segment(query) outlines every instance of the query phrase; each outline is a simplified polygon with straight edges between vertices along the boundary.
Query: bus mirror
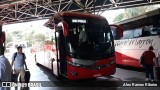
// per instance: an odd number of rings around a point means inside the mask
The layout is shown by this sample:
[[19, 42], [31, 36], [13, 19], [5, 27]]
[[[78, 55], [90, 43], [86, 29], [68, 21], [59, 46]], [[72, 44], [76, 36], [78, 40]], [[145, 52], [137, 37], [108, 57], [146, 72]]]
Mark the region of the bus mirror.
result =
[[69, 34], [68, 28], [68, 24], [64, 21], [62, 21], [63, 27], [63, 32], [64, 36], [68, 36]]
[[120, 38], [124, 37], [123, 36], [123, 28], [121, 26], [117, 25], [110, 25], [111, 30], [117, 30]]

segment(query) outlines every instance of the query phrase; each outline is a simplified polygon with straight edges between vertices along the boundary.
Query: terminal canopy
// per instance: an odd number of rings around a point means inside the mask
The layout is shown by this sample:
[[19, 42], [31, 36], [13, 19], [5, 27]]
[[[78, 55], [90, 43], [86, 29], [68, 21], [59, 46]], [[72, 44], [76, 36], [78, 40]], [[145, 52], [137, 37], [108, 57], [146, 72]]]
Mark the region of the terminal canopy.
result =
[[46, 19], [50, 18], [54, 14], [58, 12], [66, 11], [73, 12], [84, 12], [100, 14], [107, 10], [110, 10], [124, 8], [140, 6], [148, 5], [159, 4], [160, 2], [160, 0], [0, 0], [0, 21], [3, 21], [4, 23], [5, 24], [18, 23], [31, 21], [35, 20]]

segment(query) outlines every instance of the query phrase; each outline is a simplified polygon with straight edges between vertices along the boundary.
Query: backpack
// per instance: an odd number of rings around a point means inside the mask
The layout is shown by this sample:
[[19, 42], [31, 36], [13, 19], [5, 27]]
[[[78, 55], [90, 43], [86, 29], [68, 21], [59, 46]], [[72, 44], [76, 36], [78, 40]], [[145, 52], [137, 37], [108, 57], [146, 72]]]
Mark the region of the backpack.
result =
[[[23, 61], [25, 58], [25, 54], [23, 52], [22, 55]], [[14, 55], [14, 62], [17, 55], [17, 51]]]

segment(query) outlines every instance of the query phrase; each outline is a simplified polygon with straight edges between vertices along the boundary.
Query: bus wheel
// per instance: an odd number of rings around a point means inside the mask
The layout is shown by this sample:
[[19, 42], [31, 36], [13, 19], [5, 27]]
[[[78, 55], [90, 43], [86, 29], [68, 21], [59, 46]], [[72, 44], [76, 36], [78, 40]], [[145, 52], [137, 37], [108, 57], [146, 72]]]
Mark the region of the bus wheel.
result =
[[59, 70], [57, 70], [57, 75], [55, 75], [58, 80], [60, 80], [62, 78], [62, 74], [61, 76]]
[[60, 77], [62, 76], [58, 75], [57, 74], [56, 79], [60, 80], [62, 78]]

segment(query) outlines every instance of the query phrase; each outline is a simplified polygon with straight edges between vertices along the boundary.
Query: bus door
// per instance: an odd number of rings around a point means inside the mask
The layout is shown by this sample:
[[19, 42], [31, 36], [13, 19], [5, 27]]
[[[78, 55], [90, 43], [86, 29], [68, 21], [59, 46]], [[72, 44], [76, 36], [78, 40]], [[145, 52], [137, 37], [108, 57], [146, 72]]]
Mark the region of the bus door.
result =
[[55, 36], [56, 40], [56, 44], [57, 58], [57, 64], [58, 62], [57, 66], [58, 70], [59, 73], [64, 75], [65, 74], [67, 73], [67, 63], [66, 59], [67, 61], [66, 56], [66, 47], [65, 36], [63, 34], [63, 30], [58, 30], [55, 32], [56, 38]]
[[121, 47], [117, 46], [117, 41], [118, 43], [123, 36], [123, 30], [120, 26], [116, 25], [110, 25], [110, 26], [114, 40], [115, 48], [116, 62], [118, 64], [120, 64], [122, 60], [123, 56], [120, 52], [122, 52], [122, 51]]

